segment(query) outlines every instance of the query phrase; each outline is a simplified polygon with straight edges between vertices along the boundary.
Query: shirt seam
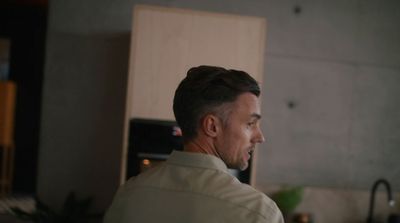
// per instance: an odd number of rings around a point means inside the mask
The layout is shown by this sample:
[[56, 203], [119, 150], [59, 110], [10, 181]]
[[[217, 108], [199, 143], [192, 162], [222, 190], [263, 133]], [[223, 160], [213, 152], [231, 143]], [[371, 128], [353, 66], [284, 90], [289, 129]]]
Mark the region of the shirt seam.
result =
[[195, 165], [184, 164], [180, 163], [174, 163], [168, 162], [165, 164], [170, 165], [177, 166], [181, 166], [195, 168], [204, 169], [213, 170], [221, 172], [228, 174], [227, 170], [216, 167], [214, 168], [207, 167]]

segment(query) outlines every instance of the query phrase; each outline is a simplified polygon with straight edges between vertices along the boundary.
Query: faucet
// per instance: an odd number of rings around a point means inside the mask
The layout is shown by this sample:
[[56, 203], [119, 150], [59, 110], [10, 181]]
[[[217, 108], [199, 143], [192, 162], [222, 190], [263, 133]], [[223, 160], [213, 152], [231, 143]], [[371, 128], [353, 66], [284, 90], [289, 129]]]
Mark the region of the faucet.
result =
[[388, 201], [390, 206], [394, 206], [395, 202], [393, 199], [390, 185], [388, 181], [384, 179], [378, 179], [373, 185], [371, 192], [370, 201], [369, 212], [367, 220], [367, 223], [373, 223], [373, 216], [375, 199], [375, 195], [377, 187], [382, 183], [386, 187], [388, 196]]

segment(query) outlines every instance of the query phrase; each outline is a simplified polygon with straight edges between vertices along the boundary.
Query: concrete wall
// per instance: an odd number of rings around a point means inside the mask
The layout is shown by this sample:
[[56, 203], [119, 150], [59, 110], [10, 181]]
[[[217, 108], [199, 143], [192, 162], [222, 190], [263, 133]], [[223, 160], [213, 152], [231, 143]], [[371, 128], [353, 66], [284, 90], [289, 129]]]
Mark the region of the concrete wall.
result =
[[265, 118], [264, 125], [268, 141], [266, 147], [259, 154], [263, 162], [258, 162], [258, 169], [264, 171], [258, 175], [258, 184], [276, 183], [365, 189], [370, 187], [377, 178], [384, 177], [391, 181], [395, 188], [400, 189], [398, 157], [400, 157], [400, 107], [398, 102], [400, 98], [400, 14], [392, 8], [399, 6], [399, 2], [351, 1], [310, 1], [301, 4], [303, 12], [297, 15], [286, 13], [277, 16], [266, 14], [269, 22], [265, 82], [264, 88], [263, 109]]
[[139, 3], [152, 4], [201, 10], [267, 17], [267, 43], [263, 92], [263, 126], [268, 142], [259, 148], [257, 166], [257, 184], [261, 189], [271, 184], [282, 184], [367, 189], [377, 177], [385, 177], [392, 181], [396, 190], [400, 190], [400, 166], [398, 162], [400, 155], [400, 75], [400, 17], [398, 1], [300, 1], [258, 0], [247, 1], [233, 0], [213, 1], [209, 0], [197, 1], [178, 0], [174, 1], [150, 0], [143, 1], [123, 0], [106, 1], [52, 0], [50, 9], [44, 90], [38, 187], [39, 196], [53, 205], [59, 205], [69, 190], [74, 190], [83, 196], [94, 195], [96, 202], [96, 208], [101, 210], [107, 207], [118, 185], [121, 156], [130, 31], [133, 5]]

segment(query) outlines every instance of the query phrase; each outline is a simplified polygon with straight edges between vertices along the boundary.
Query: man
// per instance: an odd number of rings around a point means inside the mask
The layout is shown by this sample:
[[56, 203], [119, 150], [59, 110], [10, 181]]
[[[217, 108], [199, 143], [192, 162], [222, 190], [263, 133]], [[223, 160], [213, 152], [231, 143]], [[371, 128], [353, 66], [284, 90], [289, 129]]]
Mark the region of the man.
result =
[[245, 72], [209, 66], [200, 66], [189, 70], [186, 77], [177, 88], [175, 94], [173, 108], [176, 120], [182, 130], [184, 143], [184, 152], [174, 151], [165, 163], [143, 173], [134, 179], [128, 181], [118, 192], [112, 204], [105, 217], [105, 223], [126, 223], [131, 222], [146, 223], [150, 222], [175, 223], [219, 223], [223, 222], [232, 223], [238, 222], [245, 223], [279, 223], [283, 222], [281, 213], [273, 201], [262, 193], [248, 185], [243, 184], [228, 172], [228, 168], [244, 170], [248, 167], [251, 155], [255, 148], [256, 144], [263, 142], [264, 138], [259, 125], [261, 119], [259, 100], [260, 89], [256, 81]]

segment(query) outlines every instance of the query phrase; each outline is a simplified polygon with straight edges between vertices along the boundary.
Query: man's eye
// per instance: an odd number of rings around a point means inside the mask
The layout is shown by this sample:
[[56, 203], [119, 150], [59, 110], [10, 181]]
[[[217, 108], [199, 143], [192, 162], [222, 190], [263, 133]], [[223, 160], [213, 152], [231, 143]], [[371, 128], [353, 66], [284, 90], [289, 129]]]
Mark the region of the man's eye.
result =
[[257, 122], [249, 122], [248, 125], [250, 127], [254, 126], [256, 123]]

